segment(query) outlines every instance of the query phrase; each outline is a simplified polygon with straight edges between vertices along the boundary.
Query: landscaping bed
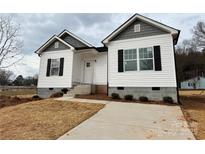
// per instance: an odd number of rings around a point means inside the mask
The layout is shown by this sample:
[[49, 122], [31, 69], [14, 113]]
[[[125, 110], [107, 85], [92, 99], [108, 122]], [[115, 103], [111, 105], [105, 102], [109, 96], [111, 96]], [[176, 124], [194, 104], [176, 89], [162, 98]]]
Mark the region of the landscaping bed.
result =
[[19, 140], [24, 139], [28, 140], [31, 139], [56, 139], [85, 120], [89, 118], [105, 106], [101, 104], [81, 103], [77, 102], [57, 101], [52, 99], [47, 99], [45, 100], [35, 101], [22, 104], [14, 106], [6, 107], [0, 109], [0, 139], [15, 139]]
[[150, 104], [165, 105], [174, 106], [172, 105], [177, 105], [179, 104], [168, 103], [161, 101], [156, 101], [150, 100], [146, 101], [134, 100], [136, 99], [131, 100], [119, 99], [121, 98], [117, 99], [114, 99], [110, 97], [105, 94], [96, 94], [92, 95], [79, 95], [75, 97], [78, 98], [87, 99], [100, 100], [115, 101], [119, 102], [120, 100], [120, 102], [129, 103], [137, 103]]
[[7, 96], [0, 96], [0, 109], [4, 107], [16, 105], [32, 101], [36, 100], [35, 98], [29, 97], [21, 97], [13, 96], [15, 97]]

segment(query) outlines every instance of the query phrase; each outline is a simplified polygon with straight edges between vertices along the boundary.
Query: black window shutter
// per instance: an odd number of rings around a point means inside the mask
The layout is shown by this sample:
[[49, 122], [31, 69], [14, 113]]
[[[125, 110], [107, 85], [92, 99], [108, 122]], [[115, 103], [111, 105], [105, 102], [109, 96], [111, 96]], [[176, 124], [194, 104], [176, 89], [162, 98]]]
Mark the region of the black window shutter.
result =
[[46, 76], [50, 76], [50, 71], [51, 63], [51, 59], [48, 59], [47, 62], [47, 69]]
[[118, 50], [118, 72], [123, 72], [124, 68], [123, 70], [123, 50]]
[[162, 69], [161, 63], [161, 59], [160, 46], [154, 46], [154, 57], [155, 67], [155, 71], [161, 71]]
[[60, 58], [60, 67], [59, 76], [63, 76], [63, 72], [64, 62], [64, 58]]

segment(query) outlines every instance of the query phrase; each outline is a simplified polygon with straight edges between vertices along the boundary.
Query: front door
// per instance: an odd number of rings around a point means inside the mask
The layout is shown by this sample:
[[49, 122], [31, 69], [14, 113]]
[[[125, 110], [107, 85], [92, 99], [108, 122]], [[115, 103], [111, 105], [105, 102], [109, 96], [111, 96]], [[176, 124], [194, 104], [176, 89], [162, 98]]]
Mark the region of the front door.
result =
[[93, 82], [94, 68], [94, 61], [90, 61], [92, 60], [88, 61], [85, 61], [85, 65], [84, 69], [85, 67], [84, 76], [84, 82], [87, 83], [92, 84]]

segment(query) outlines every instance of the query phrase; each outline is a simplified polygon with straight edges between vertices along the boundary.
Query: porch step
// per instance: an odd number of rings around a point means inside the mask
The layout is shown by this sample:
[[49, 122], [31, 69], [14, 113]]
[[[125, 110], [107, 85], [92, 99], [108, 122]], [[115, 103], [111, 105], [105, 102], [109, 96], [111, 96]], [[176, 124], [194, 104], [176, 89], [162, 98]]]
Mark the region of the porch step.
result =
[[69, 89], [71, 90], [66, 93], [68, 94], [64, 94], [64, 97], [75, 97], [75, 95], [82, 95], [91, 94], [91, 85], [87, 84], [82, 84], [84, 85], [80, 84], [79, 85], [75, 85], [72, 89]]

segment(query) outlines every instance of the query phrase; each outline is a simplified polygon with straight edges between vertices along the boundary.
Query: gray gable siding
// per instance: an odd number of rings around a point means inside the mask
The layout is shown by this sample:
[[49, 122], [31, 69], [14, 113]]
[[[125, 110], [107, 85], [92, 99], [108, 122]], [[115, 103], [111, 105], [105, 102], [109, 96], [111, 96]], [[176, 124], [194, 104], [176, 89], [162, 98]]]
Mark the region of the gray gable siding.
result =
[[[142, 37], [158, 35], [165, 34], [169, 33], [168, 32], [161, 30], [161, 29], [154, 26], [146, 23], [139, 20], [136, 20], [132, 23], [126, 28], [117, 35], [112, 39], [109, 41], [120, 40], [129, 39]], [[140, 24], [140, 32], [134, 32], [134, 25], [136, 24]]]
[[[47, 48], [43, 50], [43, 52], [50, 51], [56, 51], [61, 50], [70, 49], [70, 48], [61, 42], [56, 40], [57, 41], [52, 42]], [[54, 44], [56, 43], [54, 42], [59, 42], [59, 47], [57, 48], [55, 48]]]
[[75, 48], [86, 47], [88, 46], [86, 45], [80, 41], [71, 36], [67, 34], [66, 34], [62, 36], [61, 35], [61, 39], [62, 39], [69, 44]]

